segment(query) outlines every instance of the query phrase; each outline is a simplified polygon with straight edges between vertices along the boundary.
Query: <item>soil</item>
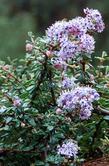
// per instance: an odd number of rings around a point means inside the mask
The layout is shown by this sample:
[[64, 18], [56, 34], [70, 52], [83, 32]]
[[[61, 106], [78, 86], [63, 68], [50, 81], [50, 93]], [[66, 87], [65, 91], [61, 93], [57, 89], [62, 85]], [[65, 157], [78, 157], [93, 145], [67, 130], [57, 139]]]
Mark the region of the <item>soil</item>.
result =
[[93, 160], [88, 161], [83, 164], [83, 166], [109, 166], [109, 155], [108, 155], [104, 157], [103, 157]]

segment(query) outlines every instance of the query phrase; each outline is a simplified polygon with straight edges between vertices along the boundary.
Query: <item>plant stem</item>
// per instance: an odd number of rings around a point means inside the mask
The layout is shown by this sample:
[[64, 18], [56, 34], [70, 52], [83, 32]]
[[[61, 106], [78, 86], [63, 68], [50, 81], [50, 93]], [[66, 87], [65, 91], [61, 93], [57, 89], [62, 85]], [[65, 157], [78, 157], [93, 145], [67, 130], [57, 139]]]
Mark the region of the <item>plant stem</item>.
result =
[[0, 149], [0, 155], [4, 154], [4, 153], [8, 154], [6, 153], [19, 153], [17, 154], [22, 153], [36, 153], [36, 150], [31, 149], [33, 150], [25, 150], [11, 149]]
[[45, 75], [47, 71], [47, 61], [48, 57], [46, 55], [45, 58], [45, 62], [43, 63], [43, 67], [44, 67], [41, 72], [40, 75], [40, 77], [37, 83], [37, 84], [34, 89], [33, 92], [31, 99], [30, 105], [31, 104], [33, 104], [33, 102], [39, 93], [38, 92], [40, 88], [40, 84], [43, 82]]
[[[95, 154], [93, 154], [94, 152], [93, 145], [95, 145], [96, 141], [96, 139], [98, 139], [100, 131], [100, 126], [103, 121], [102, 117], [99, 122], [95, 125], [95, 133], [94, 131], [91, 144], [91, 148], [89, 153], [93, 155]], [[96, 149], [95, 148], [95, 150], [96, 150]]]
[[99, 106], [95, 108], [94, 112], [100, 115], [109, 115], [109, 109], [100, 107], [101, 106]]
[[84, 60], [81, 60], [80, 62], [82, 67], [82, 71], [83, 79], [83, 84], [87, 83], [86, 82], [85, 79], [85, 69], [86, 71], [85, 64], [86, 64]]
[[48, 73], [48, 74], [50, 86], [50, 91], [52, 96], [52, 100], [55, 107], [56, 104], [55, 93], [54, 92], [52, 78], [52, 73], [50, 69]]
[[81, 61], [82, 66], [82, 70], [84, 74], [85, 72], [85, 61]]

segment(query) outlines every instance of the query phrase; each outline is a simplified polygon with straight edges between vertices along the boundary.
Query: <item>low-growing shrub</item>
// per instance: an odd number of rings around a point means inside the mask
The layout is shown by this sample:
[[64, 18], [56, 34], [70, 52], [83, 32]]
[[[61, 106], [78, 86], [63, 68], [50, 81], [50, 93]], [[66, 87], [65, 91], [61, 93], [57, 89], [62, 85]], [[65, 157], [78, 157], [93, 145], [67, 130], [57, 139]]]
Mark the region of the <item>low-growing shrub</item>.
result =
[[94, 67], [91, 57], [93, 54], [95, 46], [95, 41], [93, 36], [95, 32], [101, 33], [104, 29], [104, 25], [101, 14], [96, 10], [86, 8], [84, 11], [85, 17], [77, 17], [69, 21], [63, 20], [55, 23], [47, 29], [44, 37], [35, 38], [31, 32], [28, 33], [30, 40], [26, 44], [26, 49], [27, 53], [25, 59], [21, 59], [17, 67], [15, 61], [5, 64], [5, 62], [0, 62], [0, 98], [1, 96], [0, 105], [0, 158], [1, 164], [8, 166], [55, 166], [69, 166], [80, 165], [85, 160], [91, 157], [101, 156], [109, 151], [109, 148], [105, 148], [108, 143], [109, 129], [108, 131], [109, 113], [108, 109], [109, 105], [109, 73], [109, 66], [105, 66], [105, 61], [109, 59], [105, 51], [103, 52], [101, 57], [95, 57], [98, 61], [98, 66]]

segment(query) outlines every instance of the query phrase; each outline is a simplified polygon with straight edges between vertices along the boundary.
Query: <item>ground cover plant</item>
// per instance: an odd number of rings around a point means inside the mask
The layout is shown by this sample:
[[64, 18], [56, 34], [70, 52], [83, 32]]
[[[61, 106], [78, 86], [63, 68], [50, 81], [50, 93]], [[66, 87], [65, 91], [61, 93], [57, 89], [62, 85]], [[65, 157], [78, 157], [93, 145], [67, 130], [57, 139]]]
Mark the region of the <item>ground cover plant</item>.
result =
[[4, 62], [0, 62], [0, 159], [1, 165], [12, 166], [69, 166], [81, 165], [85, 160], [103, 155], [109, 152], [109, 127], [108, 129], [109, 121], [109, 113], [108, 109], [109, 105], [109, 67], [106, 62], [108, 59], [108, 55], [103, 51], [102, 55], [95, 57], [98, 62], [98, 66], [93, 66], [92, 56], [94, 52], [95, 46], [94, 33], [101, 33], [105, 27], [102, 17], [99, 11], [97, 10], [86, 8], [84, 11], [84, 17], [77, 17], [68, 21], [67, 20], [57, 21], [46, 30], [45, 36], [36, 38], [30, 31], [28, 34], [30, 39], [26, 41], [26, 49], [27, 53], [25, 59], [21, 59], [18, 66], [16, 66], [16, 61], [13, 61], [8, 64]]

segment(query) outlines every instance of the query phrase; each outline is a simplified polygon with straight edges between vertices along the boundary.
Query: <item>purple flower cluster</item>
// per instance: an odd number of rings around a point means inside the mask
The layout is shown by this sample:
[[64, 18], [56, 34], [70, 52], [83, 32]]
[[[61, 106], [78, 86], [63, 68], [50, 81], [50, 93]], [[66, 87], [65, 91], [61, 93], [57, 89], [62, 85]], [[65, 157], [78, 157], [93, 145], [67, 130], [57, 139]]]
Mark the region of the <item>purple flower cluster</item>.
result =
[[75, 58], [75, 55], [78, 55], [79, 51], [78, 48], [79, 50], [78, 43], [75, 43], [70, 40], [66, 38], [66, 40], [65, 38], [62, 42], [61, 40], [60, 47], [61, 47], [59, 51], [57, 52], [57, 56], [62, 58], [62, 60], [66, 60], [64, 61], [69, 60], [72, 58]]
[[62, 89], [71, 89], [76, 87], [75, 80], [77, 80], [73, 77], [69, 78], [65, 76], [62, 81], [61, 84]]
[[85, 53], [90, 54], [94, 51], [95, 45], [95, 41], [93, 37], [93, 36], [90, 35], [90, 31], [93, 32], [93, 31], [102, 32], [104, 28], [104, 24], [102, 18], [102, 17], [98, 10], [95, 10], [86, 8], [85, 10], [84, 8], [85, 17], [77, 17], [71, 20], [67, 21], [59, 21], [54, 24], [47, 29], [46, 34], [47, 37], [50, 44], [57, 46], [55, 51], [52, 53], [55, 55], [59, 58], [60, 56], [63, 61], [64, 61], [77, 57], [78, 54]]
[[61, 88], [62, 87], [64, 89], [70, 89], [72, 86], [72, 82], [70, 78], [66, 77], [65, 77], [62, 82]]
[[87, 28], [90, 30], [96, 31], [100, 33], [103, 31], [105, 26], [103, 21], [102, 18], [102, 17], [99, 11], [97, 10], [95, 10], [87, 8], [85, 9], [84, 10], [85, 15], [86, 14]]
[[66, 35], [66, 30], [65, 29], [67, 22], [62, 20], [63, 21], [59, 21], [55, 22], [52, 26], [50, 26], [46, 32], [46, 34], [50, 40], [52, 44], [52, 42], [57, 42], [58, 40], [58, 42], [62, 39], [60, 38], [64, 38], [62, 37]]
[[95, 41], [93, 37], [88, 34], [85, 34], [81, 36], [80, 39], [81, 40], [80, 47], [83, 53], [84, 52], [90, 54], [92, 54], [94, 49], [95, 49]]
[[58, 146], [58, 154], [63, 155], [69, 158], [73, 157], [76, 158], [78, 153], [79, 148], [76, 142], [75, 141], [70, 139], [71, 140], [67, 140], [64, 144], [63, 142], [62, 146]]
[[79, 115], [82, 120], [87, 119], [89, 119], [91, 115], [91, 111], [93, 110], [93, 106], [92, 103], [97, 100], [99, 100], [100, 97], [96, 90], [90, 87], [78, 87], [73, 90], [67, 92], [63, 92], [60, 96], [57, 101], [59, 107], [63, 107], [61, 108], [72, 111], [76, 110], [78, 111], [79, 109]]

